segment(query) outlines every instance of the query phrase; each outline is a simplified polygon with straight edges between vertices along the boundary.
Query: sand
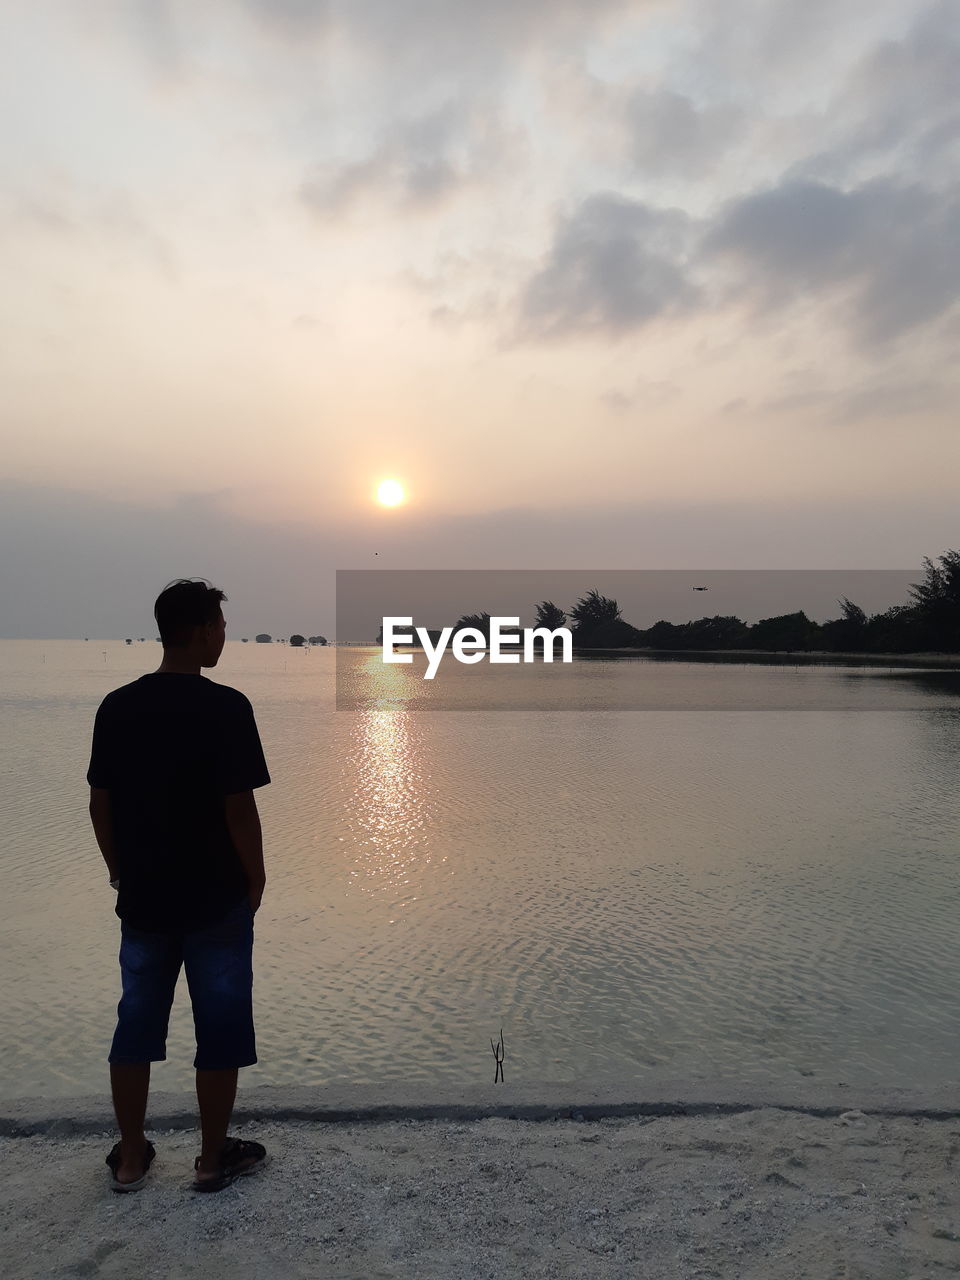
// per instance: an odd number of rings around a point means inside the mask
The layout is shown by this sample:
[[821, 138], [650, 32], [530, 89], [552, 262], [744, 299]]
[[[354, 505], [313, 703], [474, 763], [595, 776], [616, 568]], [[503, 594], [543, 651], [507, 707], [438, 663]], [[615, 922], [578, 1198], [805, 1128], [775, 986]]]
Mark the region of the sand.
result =
[[122, 1196], [111, 1193], [104, 1158], [116, 1136], [113, 1130], [58, 1133], [65, 1125], [6, 1122], [1, 1142], [3, 1274], [7, 1277], [229, 1277], [233, 1280], [316, 1277], [344, 1280], [523, 1277], [728, 1277], [746, 1280], [902, 1280], [960, 1272], [960, 1199], [955, 1162], [960, 1151], [960, 1120], [956, 1115], [870, 1114], [853, 1107], [830, 1115], [765, 1106], [717, 1114], [609, 1115], [600, 1118], [531, 1120], [492, 1115], [473, 1120], [405, 1118], [388, 1120], [251, 1119], [241, 1111], [233, 1131], [266, 1144], [269, 1165], [216, 1195], [197, 1195], [188, 1190], [199, 1134], [185, 1127], [150, 1129], [158, 1154], [144, 1191]]

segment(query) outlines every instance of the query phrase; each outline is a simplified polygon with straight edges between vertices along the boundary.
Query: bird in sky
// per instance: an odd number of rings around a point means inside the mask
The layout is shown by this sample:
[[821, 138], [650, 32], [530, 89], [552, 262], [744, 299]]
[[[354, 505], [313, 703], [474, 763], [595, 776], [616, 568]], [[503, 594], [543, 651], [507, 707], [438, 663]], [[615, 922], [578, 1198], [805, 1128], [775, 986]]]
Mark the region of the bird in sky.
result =
[[694, 586], [692, 589], [695, 591], [707, 591], [709, 588], [706, 586]]

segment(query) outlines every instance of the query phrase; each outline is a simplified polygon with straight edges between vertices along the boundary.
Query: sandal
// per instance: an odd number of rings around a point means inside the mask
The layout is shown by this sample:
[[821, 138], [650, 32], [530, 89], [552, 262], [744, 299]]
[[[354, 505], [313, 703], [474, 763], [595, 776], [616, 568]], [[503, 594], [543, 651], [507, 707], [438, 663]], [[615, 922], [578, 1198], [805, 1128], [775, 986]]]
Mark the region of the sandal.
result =
[[153, 1144], [147, 1141], [144, 1152], [144, 1166], [143, 1173], [140, 1178], [129, 1182], [119, 1182], [116, 1175], [121, 1163], [121, 1143], [117, 1142], [104, 1161], [112, 1172], [111, 1190], [120, 1193], [134, 1192], [140, 1190], [144, 1186], [150, 1166], [156, 1154]]
[[[227, 1137], [221, 1150], [219, 1168], [215, 1176], [201, 1180], [195, 1179], [191, 1187], [197, 1192], [212, 1192], [219, 1191], [230, 1185], [237, 1177], [246, 1176], [254, 1172], [264, 1164], [266, 1157], [266, 1149], [259, 1143]], [[195, 1170], [199, 1170], [200, 1156], [195, 1161]]]

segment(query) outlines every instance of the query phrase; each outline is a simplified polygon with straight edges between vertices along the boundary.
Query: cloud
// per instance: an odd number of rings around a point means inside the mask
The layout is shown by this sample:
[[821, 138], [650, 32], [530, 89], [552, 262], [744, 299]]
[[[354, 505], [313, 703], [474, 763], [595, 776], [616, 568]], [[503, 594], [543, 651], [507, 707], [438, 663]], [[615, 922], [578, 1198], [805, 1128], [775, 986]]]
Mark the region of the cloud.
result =
[[[177, 80], [184, 75], [186, 68], [185, 52], [181, 32], [177, 23], [170, 0], [130, 0], [129, 4], [120, 8], [132, 38], [158, 77], [165, 80]], [[116, 10], [111, 10], [110, 19], [114, 18]]]
[[[628, 138], [627, 164], [604, 194], [587, 197], [574, 214], [559, 221], [544, 264], [532, 266], [518, 305], [519, 328], [526, 340], [610, 336], [635, 331], [668, 314], [724, 313], [746, 305], [749, 324], [767, 325], [770, 315], [818, 314], [820, 323], [865, 355], [947, 319], [960, 297], [960, 101], [955, 88], [960, 55], [960, 27], [950, 0], [923, 5], [904, 0], [878, 15], [865, 2], [857, 5], [863, 23], [855, 35], [845, 26], [820, 62], [829, 72], [822, 86], [797, 78], [836, 23], [836, 9], [824, 0], [784, 0], [776, 5], [741, 0], [720, 18], [712, 5], [674, 6], [703, 20], [684, 55], [663, 65], [632, 89], [600, 79], [584, 70], [559, 76], [558, 85], [570, 83], [591, 131], [606, 136], [593, 117], [618, 115]], [[775, 101], [751, 101], [758, 91], [756, 75], [762, 85], [782, 81]], [[665, 248], [648, 234], [650, 226], [680, 228]], [[736, 161], [726, 173], [720, 162], [736, 147]], [[662, 207], [665, 191], [680, 208]], [[638, 178], [642, 184], [643, 205], [634, 197]], [[729, 186], [738, 173], [743, 187]]]
[[329, 0], [238, 0], [241, 5], [260, 20], [264, 26], [273, 28], [280, 34], [296, 39], [324, 30], [329, 26], [336, 6]]
[[836, 189], [817, 183], [795, 182], [733, 200], [706, 236], [705, 247], [708, 254], [728, 254], [752, 268], [752, 278], [770, 306], [791, 296], [799, 287], [820, 286], [837, 278], [838, 273], [846, 274], [857, 259], [857, 232], [862, 213], [855, 201]]
[[718, 165], [724, 154], [740, 135], [745, 125], [746, 115], [743, 109], [733, 104], [717, 107], [698, 109], [689, 97], [665, 87], [637, 89], [630, 97], [625, 113], [632, 159], [637, 170], [644, 174], [695, 173], [699, 180]]
[[679, 389], [675, 384], [661, 380], [651, 381], [638, 377], [632, 390], [626, 392], [615, 387], [600, 393], [599, 400], [607, 407], [617, 413], [625, 413], [632, 409], [645, 408], [661, 405], [675, 399], [681, 394]]
[[174, 244], [141, 209], [141, 201], [122, 188], [90, 195], [69, 184], [60, 181], [55, 190], [27, 191], [11, 199], [6, 208], [0, 205], [0, 225], [25, 230], [32, 235], [57, 238], [80, 249], [96, 254], [105, 265], [127, 267], [130, 261], [141, 261], [154, 268], [172, 284], [180, 278], [178, 254]]
[[287, 64], [314, 59], [318, 55], [359, 57], [380, 82], [389, 79], [420, 90], [429, 80], [460, 86], [483, 77], [488, 85], [531, 48], [567, 43], [588, 37], [619, 12], [629, 14], [638, 7], [656, 9], [665, 0], [488, 0], [481, 4], [473, 0], [209, 0], [201, 6], [186, 0], [98, 0], [113, 27], [118, 17], [155, 71], [187, 73], [196, 80], [222, 71], [222, 60], [213, 52], [237, 39], [250, 46], [252, 33], [258, 46], [246, 49], [248, 65], [275, 61], [279, 52]]
[[663, 209], [610, 192], [591, 195], [558, 224], [545, 263], [531, 274], [518, 302], [519, 340], [547, 341], [585, 335], [608, 337], [628, 333], [666, 316], [749, 305], [754, 320], [813, 301], [834, 312], [834, 322], [846, 326], [863, 349], [881, 346], [947, 317], [960, 300], [960, 190], [941, 192], [883, 177], [847, 190], [819, 182], [786, 179], [775, 186], [728, 201], [711, 218], [694, 219], [677, 209]]
[[960, 300], [960, 202], [956, 195], [936, 193], [916, 185], [904, 186], [888, 178], [877, 178], [848, 191], [820, 183], [786, 180], [776, 187], [732, 201], [706, 233], [701, 251], [706, 258], [728, 260], [735, 270], [729, 285], [729, 298], [751, 300], [763, 311], [814, 295], [838, 302], [863, 344], [884, 343], [943, 316]]
[[519, 339], [556, 340], [584, 333], [617, 336], [694, 305], [698, 292], [688, 275], [685, 262], [691, 222], [681, 210], [661, 210], [614, 193], [597, 193], [586, 198], [573, 213], [559, 222], [546, 262], [526, 283], [519, 305]]
[[313, 212], [327, 216], [337, 214], [366, 194], [382, 190], [392, 192], [399, 203], [409, 206], [436, 205], [464, 181], [464, 172], [447, 149], [450, 141], [450, 122], [439, 112], [393, 130], [386, 140], [366, 159], [341, 166], [318, 167], [302, 188], [302, 197]]
[[839, 416], [847, 422], [872, 421], [887, 418], [899, 418], [917, 415], [929, 415], [946, 409], [955, 403], [955, 396], [949, 394], [946, 388], [931, 381], [899, 381], [881, 380], [845, 394], [841, 403]]
[[291, 327], [297, 331], [308, 332], [334, 333], [334, 327], [330, 322], [322, 319], [310, 312], [302, 312], [294, 316], [291, 322]]
[[[801, 414], [809, 422], [811, 414], [833, 410], [831, 416], [835, 416], [838, 397], [834, 391], [812, 387], [806, 390], [791, 391], [771, 398], [756, 406], [754, 411], [762, 415], [781, 414]], [[752, 411], [748, 401], [741, 399], [731, 405], [725, 407], [724, 411], [736, 411], [742, 413]]]
[[960, 32], [955, 5], [948, 0], [924, 6], [901, 40], [885, 39], [867, 51], [833, 98], [822, 124], [827, 141], [795, 164], [788, 176], [849, 185], [883, 171], [934, 189], [956, 184], [960, 151], [960, 101], [956, 89], [960, 52]]
[[[637, 0], [485, 0], [403, 0], [335, 0], [330, 6], [331, 19], [344, 33], [405, 71], [415, 67], [445, 68], [448, 73], [461, 74], [480, 65], [503, 65], [514, 61], [527, 48], [583, 38], [592, 30], [600, 29], [608, 17], [636, 9]], [[639, 0], [643, 7], [656, 7], [660, 0]], [[260, 0], [266, 9], [272, 0]]]
[[366, 158], [344, 164], [326, 163], [315, 167], [301, 187], [300, 197], [313, 213], [324, 219], [339, 217], [364, 199], [385, 198], [397, 211], [411, 213], [434, 210], [465, 189], [497, 177], [518, 158], [522, 135], [503, 126], [494, 110], [453, 100], [441, 107], [391, 124], [382, 140]]
[[735, 413], [766, 420], [773, 416], [790, 416], [802, 421], [804, 425], [854, 426], [862, 423], [879, 424], [887, 421], [920, 416], [927, 422], [950, 411], [956, 397], [952, 389], [932, 376], [925, 380], [917, 378], [897, 378], [888, 372], [867, 379], [861, 384], [822, 385], [814, 369], [793, 372], [784, 379], [785, 388], [781, 393], [753, 402], [743, 397], [722, 407], [721, 413]]

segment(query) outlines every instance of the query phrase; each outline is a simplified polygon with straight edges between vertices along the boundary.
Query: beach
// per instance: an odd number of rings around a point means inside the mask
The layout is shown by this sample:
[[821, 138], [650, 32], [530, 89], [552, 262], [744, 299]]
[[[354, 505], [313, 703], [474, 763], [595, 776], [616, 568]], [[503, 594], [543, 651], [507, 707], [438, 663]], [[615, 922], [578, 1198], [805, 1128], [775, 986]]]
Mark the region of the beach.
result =
[[263, 1090], [239, 1099], [233, 1131], [268, 1147], [267, 1167], [214, 1195], [197, 1195], [188, 1188], [200, 1135], [191, 1127], [189, 1098], [158, 1098], [150, 1107], [157, 1158], [141, 1193], [112, 1194], [103, 1159], [116, 1137], [103, 1103], [52, 1104], [45, 1119], [39, 1100], [2, 1108], [3, 1274], [12, 1277], [227, 1276], [263, 1280], [309, 1276], [345, 1280], [524, 1277], [782, 1278], [786, 1280], [902, 1280], [960, 1272], [960, 1201], [954, 1163], [960, 1148], [960, 1121], [946, 1092], [930, 1098], [841, 1087], [772, 1092], [753, 1101], [701, 1087], [693, 1090], [659, 1089], [645, 1103], [559, 1090], [539, 1104], [530, 1092], [489, 1090], [429, 1102], [425, 1094], [400, 1105], [356, 1089], [319, 1098], [316, 1090]]

